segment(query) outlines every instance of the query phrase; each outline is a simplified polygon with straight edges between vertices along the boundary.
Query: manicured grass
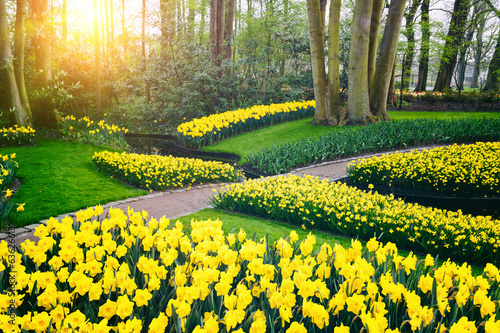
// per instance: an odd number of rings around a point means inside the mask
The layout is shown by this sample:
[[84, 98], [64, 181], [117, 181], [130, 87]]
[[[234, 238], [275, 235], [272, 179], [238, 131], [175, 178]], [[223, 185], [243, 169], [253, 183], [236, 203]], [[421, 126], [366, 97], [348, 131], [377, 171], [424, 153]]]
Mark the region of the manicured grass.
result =
[[[235, 136], [221, 141], [201, 149], [205, 151], [222, 152], [234, 153], [243, 157], [239, 164], [246, 163], [246, 156], [256, 153], [265, 148], [291, 141], [296, 141], [303, 138], [312, 137], [338, 130], [340, 127], [319, 127], [311, 125], [312, 117], [300, 120], [278, 124]], [[390, 111], [389, 116], [394, 120], [424, 118], [449, 119], [472, 118], [496, 117], [500, 118], [500, 112], [495, 113], [489, 112], [420, 112], [398, 111]]]
[[[257, 240], [268, 235], [268, 240], [271, 244], [284, 236], [288, 237], [291, 231], [295, 230], [299, 236], [300, 240], [305, 239], [310, 232], [316, 237], [316, 243], [313, 251], [317, 251], [323, 243], [327, 243], [333, 247], [334, 244], [339, 244], [346, 248], [351, 247], [351, 241], [355, 239], [349, 237], [316, 230], [298, 228], [296, 226], [282, 222], [255, 217], [247, 215], [234, 213], [219, 209], [212, 209], [208, 208], [173, 220], [174, 221], [180, 220], [186, 226], [193, 220], [198, 221], [211, 219], [212, 220], [218, 219], [223, 222], [222, 228], [225, 234], [232, 233], [237, 233], [242, 229], [246, 232], [247, 238], [253, 239], [254, 235]], [[484, 267], [478, 266], [472, 266], [473, 273], [476, 277], [482, 274]], [[409, 250], [398, 248], [398, 253], [405, 257], [409, 255]], [[426, 256], [419, 253], [415, 253], [421, 260]], [[360, 240], [364, 247], [367, 241]], [[445, 260], [438, 260], [441, 265]]]
[[10, 218], [12, 223], [19, 227], [38, 222], [43, 219], [74, 211], [91, 206], [146, 194], [147, 192], [129, 187], [105, 174], [98, 171], [92, 162], [92, 156], [94, 152], [110, 149], [101, 147], [66, 141], [43, 139], [38, 139], [36, 145], [31, 147], [8, 147], [0, 149], [0, 154], [9, 154], [16, 153], [15, 161], [20, 165], [16, 175], [21, 179], [22, 185], [12, 198], [14, 203], [25, 203], [25, 210], [18, 213], [13, 209]]

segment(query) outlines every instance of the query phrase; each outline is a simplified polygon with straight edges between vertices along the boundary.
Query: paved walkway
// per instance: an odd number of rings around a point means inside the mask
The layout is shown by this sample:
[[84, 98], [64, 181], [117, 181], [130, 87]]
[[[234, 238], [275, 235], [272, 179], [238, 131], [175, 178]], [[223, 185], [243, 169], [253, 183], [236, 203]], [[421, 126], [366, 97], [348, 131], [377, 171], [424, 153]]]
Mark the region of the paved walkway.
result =
[[[110, 207], [119, 208], [126, 211], [129, 207], [136, 211], [146, 210], [150, 217], [159, 218], [163, 216], [173, 219], [193, 213], [206, 208], [211, 207], [209, 200], [213, 193], [226, 184], [214, 184], [210, 185], [197, 186], [175, 190], [159, 191], [143, 196], [122, 200], [101, 205], [104, 209], [104, 215], [108, 211]], [[307, 175], [317, 176], [323, 179], [325, 178], [334, 181], [347, 176], [345, 169], [348, 163], [360, 157], [354, 157], [335, 161], [327, 162], [291, 171], [290, 173], [298, 176]], [[0, 239], [7, 239], [12, 243], [19, 245], [27, 239], [37, 242], [39, 237], [34, 236], [34, 229], [41, 224], [35, 224], [26, 227], [9, 230], [10, 234], [0, 233]], [[74, 213], [66, 213], [54, 218], [61, 219], [68, 215], [74, 217]], [[383, 154], [371, 154], [363, 157], [370, 157]], [[40, 222], [46, 224], [47, 219]], [[409, 150], [400, 150], [400, 152], [409, 151]]]

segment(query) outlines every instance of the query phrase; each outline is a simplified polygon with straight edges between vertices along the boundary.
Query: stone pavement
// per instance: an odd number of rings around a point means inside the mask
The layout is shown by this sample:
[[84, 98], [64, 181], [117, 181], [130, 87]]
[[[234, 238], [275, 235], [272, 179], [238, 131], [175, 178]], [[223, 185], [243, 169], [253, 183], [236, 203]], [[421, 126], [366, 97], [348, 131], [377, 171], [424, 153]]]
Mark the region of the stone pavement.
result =
[[[147, 195], [123, 200], [100, 205], [104, 208], [104, 216], [110, 207], [119, 208], [126, 211], [129, 207], [135, 211], [147, 211], [150, 217], [159, 218], [163, 216], [173, 219], [193, 213], [206, 208], [211, 207], [209, 200], [213, 193], [226, 184], [212, 184], [208, 185], [189, 187], [175, 190], [157, 191]], [[322, 179], [326, 178], [333, 181], [346, 177], [347, 175], [345, 168], [351, 162], [360, 157], [353, 157], [314, 165], [294, 170], [289, 173], [300, 176], [307, 175], [317, 176]], [[34, 229], [41, 224], [34, 224], [26, 227], [9, 230], [9, 234], [5, 233], [0, 233], [0, 240], [4, 239], [12, 243], [19, 245], [27, 239], [37, 242], [39, 237], [34, 236]], [[68, 215], [74, 217], [76, 213], [66, 213], [54, 218], [61, 219]], [[362, 156], [365, 158], [383, 154], [381, 153]], [[398, 151], [401, 152], [410, 151], [411, 149]], [[40, 222], [46, 224], [47, 219]]]

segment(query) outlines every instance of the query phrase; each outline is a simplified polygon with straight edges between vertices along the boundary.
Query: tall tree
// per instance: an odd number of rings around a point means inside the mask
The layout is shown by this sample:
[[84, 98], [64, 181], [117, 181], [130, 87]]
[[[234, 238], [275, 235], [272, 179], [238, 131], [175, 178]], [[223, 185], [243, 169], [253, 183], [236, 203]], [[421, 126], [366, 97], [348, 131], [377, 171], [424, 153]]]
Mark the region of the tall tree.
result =
[[95, 76], [96, 84], [95, 82], [96, 102], [96, 106], [97, 112], [101, 113], [101, 94], [100, 73], [100, 67], [101, 63], [100, 54], [100, 47], [101, 49], [99, 37], [98, 14], [98, 9], [97, 0], [93, 0], [94, 17], [93, 18], [93, 25], [95, 56]]
[[370, 41], [370, 24], [373, 6], [373, 0], [356, 0], [352, 31], [348, 73], [349, 77], [348, 83], [349, 99], [348, 97], [349, 123], [354, 124], [364, 124], [370, 122], [372, 117], [369, 104], [368, 75], [368, 53]]
[[0, 0], [0, 80], [1, 80], [7, 105], [5, 105], [8, 110], [13, 111], [10, 115], [11, 123], [23, 126], [31, 125], [31, 120], [29, 115], [23, 107], [17, 86], [12, 61], [12, 54], [7, 17], [5, 0]]
[[235, 15], [235, 0], [228, 0], [228, 7], [227, 24], [225, 34], [225, 44], [226, 42], [225, 49], [226, 47], [225, 55], [225, 59], [231, 59], [232, 55], [232, 50], [233, 38]]
[[421, 18], [420, 22], [422, 35], [419, 62], [418, 80], [417, 85], [415, 89], [416, 92], [421, 92], [426, 91], [427, 87], [427, 82], [429, 63], [430, 37], [429, 12], [429, 4], [430, 0], [423, 0], [421, 7]]
[[22, 105], [26, 114], [31, 118], [31, 111], [28, 97], [25, 84], [24, 73], [24, 65], [25, 59], [24, 55], [25, 45], [25, 30], [26, 0], [17, 0], [14, 39], [14, 69], [16, 81]]
[[384, 4], [384, 0], [374, 0], [373, 5], [370, 26], [370, 39], [368, 65], [368, 85], [370, 86], [375, 74], [375, 70], [377, 55], [377, 48], [379, 40], [379, 33], [381, 20]]
[[316, 104], [316, 109], [312, 124], [317, 125], [326, 125], [327, 121], [326, 110], [327, 106], [326, 99], [326, 75], [324, 45], [324, 36], [321, 9], [319, 0], [307, 0], [307, 8], [309, 25], [310, 49], [314, 87], [314, 92]]
[[[141, 23], [142, 21], [141, 28], [141, 53], [142, 69], [143, 75], [146, 75], [147, 62], [146, 55], [146, 33], [145, 35], [146, 27], [146, 0], [142, 0], [142, 18]], [[151, 101], [151, 97], [149, 80], [145, 76], [145, 95], [148, 102], [150, 102]]]
[[480, 65], [482, 56], [483, 48], [483, 35], [486, 22], [486, 6], [484, 2], [481, 2], [480, 7], [476, 34], [476, 38], [474, 50], [474, 59], [473, 74], [471, 80], [471, 88], [478, 88], [479, 84], [478, 79], [479, 79]]
[[404, 16], [406, 20], [406, 28], [404, 34], [407, 39], [407, 45], [405, 53], [405, 59], [404, 66], [405, 70], [402, 79], [403, 89], [409, 89], [410, 84], [411, 71], [413, 63], [415, 52], [415, 41], [414, 22], [417, 10], [422, 0], [413, 0], [409, 8], [405, 13]]
[[374, 78], [370, 88], [370, 111], [377, 120], [390, 120], [387, 111], [387, 102], [390, 84], [392, 75], [396, 52], [405, 5], [406, 0], [392, 0], [389, 9], [389, 11], [380, 48], [380, 53], [377, 60]]
[[36, 81], [38, 87], [43, 87], [47, 86], [52, 76], [50, 46], [51, 42], [49, 21], [48, 0], [32, 0], [31, 5], [33, 17], [33, 23], [35, 31], [34, 46], [35, 59]]
[[449, 89], [454, 70], [456, 65], [459, 47], [462, 44], [468, 13], [470, 6], [470, 0], [455, 0], [451, 21], [442, 54], [439, 70], [434, 88], [434, 91], [445, 91]]
[[[488, 72], [486, 81], [483, 90], [500, 90], [500, 31], [498, 34], [494, 53], [488, 67]], [[486, 3], [500, 20], [500, 10], [493, 6], [490, 0], [485, 0]]]
[[342, 121], [340, 113], [341, 102], [340, 99], [340, 68], [339, 51], [340, 47], [339, 44], [340, 24], [341, 4], [341, 0], [331, 0], [329, 13], [328, 48], [328, 74], [327, 115], [329, 118], [329, 125], [339, 125]]

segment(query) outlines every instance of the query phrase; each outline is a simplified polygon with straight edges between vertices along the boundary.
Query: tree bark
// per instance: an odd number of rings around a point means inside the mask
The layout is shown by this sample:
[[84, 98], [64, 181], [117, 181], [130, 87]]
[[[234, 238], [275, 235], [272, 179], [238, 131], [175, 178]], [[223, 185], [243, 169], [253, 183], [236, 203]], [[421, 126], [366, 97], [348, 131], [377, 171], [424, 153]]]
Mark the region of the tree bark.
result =
[[461, 91], [463, 89], [463, 85], [465, 78], [465, 72], [467, 64], [466, 58], [470, 43], [471, 43], [474, 32], [474, 27], [470, 26], [465, 37], [464, 43], [461, 45], [459, 54], [458, 59], [458, 80], [457, 85]]
[[387, 113], [387, 100], [392, 73], [400, 32], [406, 1], [407, 0], [392, 0], [389, 9], [388, 15], [380, 48], [380, 53], [376, 65], [375, 75], [370, 90], [370, 111], [377, 120], [391, 120]]
[[217, 5], [219, 0], [211, 0], [210, 3], [210, 47], [211, 61], [214, 62], [216, 61], [218, 53], [217, 34]]
[[[223, 56], [224, 52], [224, 41], [225, 19], [225, 0], [217, 0], [217, 55], [219, 56]], [[219, 64], [220, 66], [220, 61]]]
[[37, 87], [40, 88], [47, 86], [51, 79], [51, 66], [50, 43], [50, 32], [48, 10], [48, 0], [32, 0], [33, 23], [35, 31], [34, 45], [36, 78], [35, 79]]
[[233, 37], [233, 32], [235, 13], [235, 0], [229, 0], [228, 3], [228, 14], [226, 30], [225, 35], [226, 48], [225, 51], [225, 59], [231, 59], [232, 55], [232, 47], [233, 41], [234, 35]]
[[31, 125], [31, 117], [24, 111], [16, 82], [12, 60], [12, 54], [7, 17], [5, 1], [1, 0], [0, 3], [0, 78], [4, 91], [6, 106], [7, 110], [12, 111], [9, 116], [12, 124], [16, 124], [22, 126], [27, 126]]
[[419, 65], [418, 80], [417, 85], [415, 89], [416, 92], [425, 92], [427, 88], [428, 66], [429, 61], [430, 39], [429, 12], [429, 4], [430, 0], [423, 0], [421, 7], [421, 19], [420, 26], [421, 24], [422, 37], [420, 54]]
[[319, 0], [307, 0], [307, 9], [309, 26], [310, 48], [311, 59], [316, 107], [312, 124], [317, 125], [327, 125], [326, 110], [326, 76], [324, 48], [324, 35], [322, 31], [323, 27], [321, 20], [321, 9]]
[[14, 39], [14, 71], [18, 90], [24, 111], [31, 120], [31, 110], [26, 89], [24, 75], [24, 65], [25, 59], [24, 55], [25, 45], [25, 33], [24, 31], [26, 11], [26, 0], [17, 0]]
[[461, 45], [464, 33], [465, 24], [467, 20], [468, 12], [470, 5], [469, 0], [455, 0], [450, 26], [445, 43], [441, 60], [440, 67], [434, 88], [434, 91], [445, 91], [449, 89], [454, 70], [457, 60], [459, 46]]
[[485, 8], [486, 7], [484, 3], [482, 3], [479, 10], [480, 12], [478, 19], [478, 26], [476, 34], [476, 38], [474, 58], [474, 64], [473, 73], [471, 81], [471, 88], [479, 88], [479, 83], [478, 81], [479, 77], [479, 69], [481, 62], [483, 46], [483, 34], [486, 21], [485, 16], [486, 13]]
[[489, 65], [486, 83], [483, 89], [484, 91], [489, 90], [500, 90], [500, 33], [499, 33], [496, 44], [494, 53]]
[[331, 0], [330, 4], [329, 21], [328, 48], [328, 83], [327, 118], [330, 125], [338, 126], [341, 121], [340, 116], [340, 109], [341, 105], [340, 96], [340, 81], [339, 46], [340, 21], [341, 5], [341, 0]]
[[412, 4], [409, 10], [404, 14], [406, 21], [406, 28], [405, 35], [407, 39], [407, 44], [405, 62], [404, 66], [405, 70], [403, 73], [402, 81], [403, 89], [409, 89], [410, 85], [410, 80], [413, 62], [414, 57], [415, 53], [415, 43], [414, 20], [415, 16], [418, 8], [422, 0], [413, 0]]
[[374, 0], [371, 18], [370, 29], [370, 42], [369, 46], [368, 71], [368, 85], [370, 86], [373, 81], [373, 78], [375, 74], [375, 70], [377, 55], [377, 51], [379, 39], [379, 33], [381, 20], [384, 4], [384, 0]]
[[397, 99], [395, 85], [396, 62], [396, 59], [395, 58], [392, 71], [391, 78], [389, 86], [389, 90], [387, 100], [387, 104], [392, 106], [393, 107], [397, 106]]
[[373, 6], [373, 0], [356, 0], [352, 31], [348, 73], [349, 77], [348, 82], [349, 99], [348, 97], [349, 124], [365, 124], [372, 121], [372, 116], [370, 111], [369, 100], [368, 71], [368, 53], [370, 38], [370, 28], [371, 14]]
[[151, 102], [151, 97], [149, 79], [148, 81], [146, 70], [147, 67], [146, 48], [145, 23], [146, 23], [146, 0], [142, 0], [142, 10], [141, 41], [141, 45], [142, 67], [142, 71], [144, 76], [145, 82], [145, 84], [144, 89], [146, 98], [148, 102]]

